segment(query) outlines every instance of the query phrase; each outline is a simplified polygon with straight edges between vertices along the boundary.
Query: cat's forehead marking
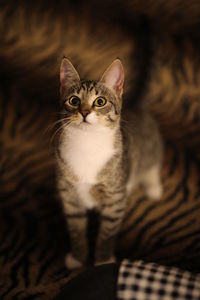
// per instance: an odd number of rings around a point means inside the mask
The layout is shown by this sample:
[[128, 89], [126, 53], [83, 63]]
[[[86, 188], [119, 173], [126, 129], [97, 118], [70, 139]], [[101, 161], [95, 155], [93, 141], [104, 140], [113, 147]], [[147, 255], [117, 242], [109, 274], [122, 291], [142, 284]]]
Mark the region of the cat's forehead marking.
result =
[[81, 100], [81, 101], [86, 103], [86, 102], [91, 105], [92, 105], [93, 102], [99, 94], [100, 92], [99, 88], [97, 86], [97, 82], [95, 81], [82, 81], [80, 85], [76, 90], [74, 94], [78, 96]]
[[81, 84], [81, 88], [84, 88], [82, 89], [88, 92], [90, 92], [94, 89], [98, 92], [96, 89], [96, 83], [97, 85], [96, 81], [92, 81], [88, 80], [86, 81], [82, 81]]

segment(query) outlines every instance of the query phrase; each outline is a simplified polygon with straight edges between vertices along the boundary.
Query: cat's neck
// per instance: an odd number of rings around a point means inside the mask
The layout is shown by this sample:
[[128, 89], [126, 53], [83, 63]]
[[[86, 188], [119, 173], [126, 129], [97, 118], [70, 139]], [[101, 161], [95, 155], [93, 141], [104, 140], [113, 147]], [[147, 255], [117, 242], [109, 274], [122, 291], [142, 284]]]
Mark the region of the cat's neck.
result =
[[89, 183], [90, 184], [95, 184], [96, 182], [98, 173], [100, 172], [109, 160], [113, 157], [116, 152], [116, 140], [117, 128], [113, 129], [108, 127], [95, 127], [95, 126], [85, 130], [74, 127], [67, 129], [63, 134], [61, 143], [60, 148], [61, 155], [64, 160], [71, 169], [74, 174], [78, 177], [80, 181]]

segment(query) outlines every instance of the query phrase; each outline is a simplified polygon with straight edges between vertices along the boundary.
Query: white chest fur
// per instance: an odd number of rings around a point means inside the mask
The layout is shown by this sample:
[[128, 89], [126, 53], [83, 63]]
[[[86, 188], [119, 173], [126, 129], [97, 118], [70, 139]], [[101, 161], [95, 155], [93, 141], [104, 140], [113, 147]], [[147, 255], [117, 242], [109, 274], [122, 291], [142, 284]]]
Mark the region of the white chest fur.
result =
[[60, 150], [62, 157], [67, 163], [71, 169], [74, 174], [78, 177], [78, 182], [76, 183], [76, 187], [80, 197], [83, 202], [82, 204], [88, 208], [91, 208], [95, 206], [95, 203], [91, 197], [89, 193], [90, 188], [96, 183], [98, 173], [101, 171], [106, 164], [112, 157], [115, 153], [114, 144], [114, 139], [115, 131], [109, 128], [105, 127], [101, 128], [97, 128], [94, 126], [85, 130], [77, 128], [71, 128], [64, 133]]

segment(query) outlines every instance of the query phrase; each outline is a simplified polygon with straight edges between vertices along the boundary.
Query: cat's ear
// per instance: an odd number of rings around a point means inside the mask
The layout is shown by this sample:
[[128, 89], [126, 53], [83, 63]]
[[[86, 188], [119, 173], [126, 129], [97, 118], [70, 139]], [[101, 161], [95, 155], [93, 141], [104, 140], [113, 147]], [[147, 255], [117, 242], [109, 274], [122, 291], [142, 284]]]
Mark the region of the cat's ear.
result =
[[63, 58], [61, 63], [60, 70], [60, 84], [61, 90], [66, 89], [68, 89], [75, 84], [79, 82], [80, 82], [80, 78], [76, 70], [72, 64], [67, 58]]
[[108, 87], [112, 89], [120, 96], [121, 96], [123, 92], [124, 76], [124, 72], [122, 64], [120, 60], [118, 59], [117, 59], [112, 62], [112, 63], [106, 70], [103, 75], [101, 79], [101, 81], [105, 83]]

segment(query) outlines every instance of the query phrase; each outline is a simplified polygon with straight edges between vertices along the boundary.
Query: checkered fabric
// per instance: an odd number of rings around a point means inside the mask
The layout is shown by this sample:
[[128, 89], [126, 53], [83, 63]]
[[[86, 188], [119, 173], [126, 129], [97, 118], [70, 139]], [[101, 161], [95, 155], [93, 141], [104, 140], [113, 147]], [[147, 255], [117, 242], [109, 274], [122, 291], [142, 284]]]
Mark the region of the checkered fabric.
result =
[[119, 271], [117, 286], [117, 300], [175, 300], [200, 300], [200, 274], [194, 274], [187, 271], [183, 271], [179, 269], [171, 267], [162, 266], [154, 263], [147, 263], [140, 261], [131, 262], [127, 260], [123, 260], [121, 265]]

